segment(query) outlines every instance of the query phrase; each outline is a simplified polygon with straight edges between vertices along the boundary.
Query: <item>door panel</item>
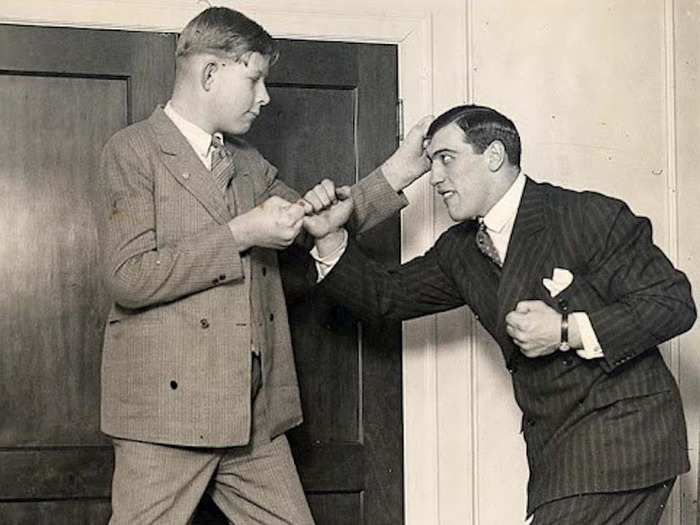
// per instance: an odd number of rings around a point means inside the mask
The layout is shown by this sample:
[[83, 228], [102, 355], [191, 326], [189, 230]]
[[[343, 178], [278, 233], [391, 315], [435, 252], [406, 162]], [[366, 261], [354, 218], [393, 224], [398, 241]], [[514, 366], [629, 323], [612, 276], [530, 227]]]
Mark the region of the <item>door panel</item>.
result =
[[351, 89], [328, 87], [282, 86], [273, 84], [268, 87], [272, 102], [263, 109], [253, 128], [245, 138], [257, 147], [280, 171], [281, 178], [293, 188], [308, 189], [309, 184], [318, 182], [320, 177], [327, 177], [344, 184], [352, 184], [356, 179], [355, 123], [356, 91]]
[[[401, 331], [399, 324], [359, 324], [344, 310], [313, 290], [303, 301], [293, 300], [288, 307], [305, 421], [290, 433], [292, 448], [314, 517], [319, 525], [370, 524], [374, 525], [403, 523]], [[326, 176], [339, 184], [352, 184], [382, 162], [396, 148], [397, 56], [395, 46], [312, 42], [281, 41], [281, 60], [272, 68], [269, 83], [271, 101], [246, 137], [280, 170], [280, 177], [302, 193]], [[362, 247], [380, 261], [399, 263], [400, 254], [399, 216], [362, 235]], [[227, 523], [208, 499], [194, 524]]]
[[[131, 122], [147, 117], [157, 103], [166, 101], [173, 80], [175, 35], [51, 28], [0, 26], [0, 194], [4, 196], [0, 214], [0, 276], [2, 280], [0, 330], [0, 521], [4, 523], [101, 524], [108, 519], [112, 459], [110, 442], [99, 433], [99, 367], [103, 325], [109, 300], [101, 280], [97, 237], [101, 222], [104, 194], [98, 171], [99, 152], [109, 135]], [[306, 422], [290, 435], [303, 483], [318, 524], [403, 522], [400, 329], [398, 325], [359, 326], [346, 312], [315, 293], [291, 306], [290, 313]], [[325, 176], [345, 185], [368, 173], [395, 149], [396, 49], [390, 46], [282, 41], [282, 58], [271, 72], [272, 101], [248, 137], [280, 169], [283, 180], [303, 191]], [[364, 248], [382, 260], [399, 262], [399, 223], [397, 217], [363, 236]], [[220, 523], [221, 515], [208, 504], [201, 508], [195, 523]]]
[[107, 523], [107, 519], [110, 514], [110, 505], [108, 500], [99, 501], [87, 500], [75, 500], [71, 501], [21, 502], [3, 503], [1, 516], [8, 521], [2, 523], [28, 525], [68, 524], [79, 525], [95, 525]]
[[[295, 456], [314, 516], [319, 524], [358, 523], [403, 523], [402, 416], [401, 377], [401, 325], [378, 323], [360, 325], [344, 310], [314, 290], [305, 301], [290, 305], [290, 320], [305, 419], [305, 423], [290, 434]], [[326, 176], [339, 184], [352, 184], [380, 164], [396, 148], [397, 54], [395, 46], [381, 45], [283, 41], [280, 62], [273, 67], [270, 79], [272, 100], [246, 138], [277, 166], [284, 181], [302, 192]], [[399, 263], [400, 254], [399, 216], [362, 235], [362, 247], [380, 261]]]
[[[125, 124], [127, 81], [47, 76], [0, 75], [0, 122], [16, 124], [0, 133], [0, 171], [2, 175], [2, 194], [10, 197], [0, 211], [3, 227], [0, 231], [0, 242], [6, 263], [0, 267], [4, 301], [14, 305], [0, 320], [0, 329], [5, 336], [3, 366], [0, 372], [0, 385], [6, 390], [0, 398], [0, 409], [12, 424], [0, 427], [0, 447], [77, 445], [107, 443], [98, 433], [100, 345], [107, 299], [100, 280], [84, 276], [97, 275], [99, 260], [95, 247], [101, 194], [94, 169], [98, 164], [99, 149], [95, 147]], [[22, 417], [26, 414], [39, 414], [43, 417]], [[89, 134], [73, 132], [89, 128]]]
[[3, 524], [27, 523], [80, 524], [105, 523], [109, 515], [109, 491], [112, 468], [112, 450], [108, 440], [99, 432], [99, 375], [103, 328], [109, 300], [102, 283], [97, 238], [103, 212], [103, 186], [98, 174], [100, 151], [107, 138], [133, 120], [146, 117], [158, 101], [165, 101], [173, 76], [174, 36], [106, 31], [0, 26], [0, 194], [3, 198], [0, 213], [0, 279], [4, 286], [0, 295], [0, 339], [2, 343], [0, 362], [0, 519]]

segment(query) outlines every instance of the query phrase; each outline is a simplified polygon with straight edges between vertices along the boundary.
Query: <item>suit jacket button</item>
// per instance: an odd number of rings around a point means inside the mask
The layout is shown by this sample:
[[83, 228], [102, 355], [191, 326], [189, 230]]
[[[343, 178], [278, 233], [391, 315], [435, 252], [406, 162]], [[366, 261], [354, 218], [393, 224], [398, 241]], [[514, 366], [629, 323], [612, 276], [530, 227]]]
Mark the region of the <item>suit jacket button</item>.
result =
[[568, 366], [572, 365], [573, 361], [571, 357], [567, 356], [565, 357], [564, 357], [562, 361], [564, 365], [564, 366]]
[[218, 281], [224, 281], [226, 279], [226, 275], [225, 274], [221, 274], [218, 279], [220, 280]]
[[263, 267], [262, 270], [262, 275], [265, 276], [267, 272], [267, 271], [266, 267]]
[[270, 313], [269, 319], [270, 321], [274, 321], [274, 314], [272, 313]]
[[205, 318], [204, 318], [200, 320], [200, 324], [203, 329], [205, 329], [209, 328], [210, 325], [209, 321]]
[[187, 180], [188, 178], [189, 180], [190, 174], [188, 172], [183, 172], [182, 177]]

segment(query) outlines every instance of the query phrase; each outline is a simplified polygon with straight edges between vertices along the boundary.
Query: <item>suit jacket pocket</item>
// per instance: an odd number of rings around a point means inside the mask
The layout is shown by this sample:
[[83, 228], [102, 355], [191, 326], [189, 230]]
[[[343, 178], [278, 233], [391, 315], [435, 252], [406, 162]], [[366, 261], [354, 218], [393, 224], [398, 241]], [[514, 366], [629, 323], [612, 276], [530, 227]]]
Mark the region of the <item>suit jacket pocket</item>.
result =
[[653, 370], [653, 374], [647, 370], [636, 370], [632, 368], [619, 375], [607, 375], [593, 387], [591, 398], [594, 408], [601, 408], [626, 399], [640, 398], [674, 390], [674, 385], [672, 377], [666, 369]]

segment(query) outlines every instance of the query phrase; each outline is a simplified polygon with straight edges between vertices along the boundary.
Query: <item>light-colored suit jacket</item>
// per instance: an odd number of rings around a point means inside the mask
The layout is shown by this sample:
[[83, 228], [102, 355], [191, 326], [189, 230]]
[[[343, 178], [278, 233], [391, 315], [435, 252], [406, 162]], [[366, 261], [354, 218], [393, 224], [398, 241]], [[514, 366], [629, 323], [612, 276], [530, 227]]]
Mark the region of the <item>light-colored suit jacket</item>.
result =
[[[116, 437], [174, 445], [215, 447], [243, 445], [249, 441], [251, 421], [251, 341], [261, 344], [265, 421], [271, 438], [303, 421], [284, 298], [275, 250], [256, 248], [241, 253], [227, 225], [232, 218], [225, 197], [192, 148], [160, 107], [150, 118], [119, 131], [107, 143], [102, 154], [102, 175], [108, 184], [109, 214], [102, 240], [106, 265], [106, 281], [114, 299], [105, 330], [102, 366], [102, 431]], [[235, 164], [232, 188], [236, 212], [241, 215], [274, 194], [293, 202], [300, 196], [277, 178], [277, 170], [246, 142], [231, 141], [227, 146]], [[379, 169], [353, 187], [356, 229], [366, 230], [407, 204], [404, 197], [392, 190]], [[258, 308], [251, 308], [251, 295], [254, 291]]]

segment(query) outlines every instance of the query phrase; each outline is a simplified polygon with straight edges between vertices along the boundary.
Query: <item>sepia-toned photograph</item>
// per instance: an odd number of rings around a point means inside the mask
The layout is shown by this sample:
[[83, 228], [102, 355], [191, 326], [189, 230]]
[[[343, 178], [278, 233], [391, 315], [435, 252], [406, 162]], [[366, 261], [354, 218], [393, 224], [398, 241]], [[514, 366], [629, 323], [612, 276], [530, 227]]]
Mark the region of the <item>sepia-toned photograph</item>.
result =
[[700, 0], [324, 0], [2, 0], [0, 7], [0, 525], [700, 525], [700, 330], [696, 324], [700, 257]]

